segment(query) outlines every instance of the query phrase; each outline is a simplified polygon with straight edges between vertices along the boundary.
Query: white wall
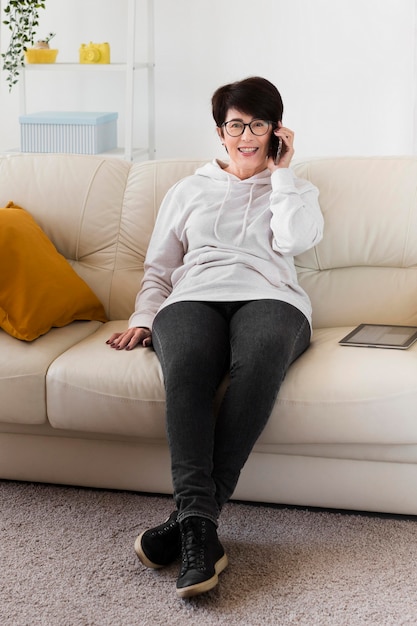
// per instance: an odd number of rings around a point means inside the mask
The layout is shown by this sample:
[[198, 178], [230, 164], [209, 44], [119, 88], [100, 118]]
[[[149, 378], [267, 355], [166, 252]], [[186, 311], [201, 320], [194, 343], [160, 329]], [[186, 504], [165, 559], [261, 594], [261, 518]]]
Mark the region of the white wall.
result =
[[[296, 156], [413, 154], [416, 150], [415, 115], [416, 54], [415, 49], [415, 0], [154, 0], [155, 18], [157, 158], [206, 158], [223, 155], [211, 116], [210, 99], [214, 90], [221, 84], [255, 74], [264, 76], [277, 85], [284, 99], [284, 123], [296, 131]], [[122, 61], [126, 48], [126, 2], [122, 0], [46, 0], [47, 8], [42, 13], [39, 36], [53, 30], [58, 34], [52, 42], [60, 49], [58, 61], [78, 61], [78, 45], [84, 41], [110, 41], [113, 61]], [[30, 77], [28, 111], [68, 109], [119, 110], [121, 126], [124, 119], [122, 77], [111, 74], [99, 77], [32, 73]], [[0, 152], [19, 145], [18, 88], [9, 95], [3, 75], [0, 84]], [[146, 50], [146, 0], [137, 0], [138, 59]], [[146, 110], [142, 112], [138, 96], [135, 142], [141, 143], [145, 135]], [[7, 30], [2, 26], [1, 48], [4, 52], [8, 39]], [[137, 96], [145, 89], [144, 80], [138, 79]]]

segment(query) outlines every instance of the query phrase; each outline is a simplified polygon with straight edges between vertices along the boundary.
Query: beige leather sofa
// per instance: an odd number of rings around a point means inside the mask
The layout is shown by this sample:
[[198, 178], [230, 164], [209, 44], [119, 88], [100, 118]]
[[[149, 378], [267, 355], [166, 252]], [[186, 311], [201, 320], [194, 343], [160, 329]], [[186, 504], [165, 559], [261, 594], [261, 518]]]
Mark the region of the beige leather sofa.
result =
[[[359, 322], [417, 324], [417, 158], [315, 158], [295, 165], [296, 172], [318, 186], [325, 220], [325, 237], [317, 247], [297, 258], [300, 282], [312, 297], [315, 333], [310, 349], [293, 365], [283, 385], [270, 420], [245, 467], [234, 498], [253, 501], [417, 514], [417, 345], [406, 351], [342, 347], [337, 342]], [[189, 161], [134, 163], [91, 156], [55, 155], [17, 155], [0, 159], [0, 207], [12, 200], [27, 210], [102, 301], [110, 322], [75, 322], [63, 328], [55, 328], [31, 343], [18, 340], [0, 330], [0, 478], [165, 493], [171, 493], [169, 455], [164, 432], [164, 388], [158, 361], [152, 349], [116, 352], [104, 343], [113, 332], [125, 329], [141, 279], [144, 257], [158, 207], [165, 192], [175, 181], [193, 172], [200, 163]]]

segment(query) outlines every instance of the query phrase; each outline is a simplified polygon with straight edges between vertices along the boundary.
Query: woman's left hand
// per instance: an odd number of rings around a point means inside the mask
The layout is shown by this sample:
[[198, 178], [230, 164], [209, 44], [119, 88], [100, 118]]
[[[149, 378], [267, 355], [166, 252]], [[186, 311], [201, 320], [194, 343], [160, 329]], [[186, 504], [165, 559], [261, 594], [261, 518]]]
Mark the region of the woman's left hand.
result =
[[293, 147], [294, 137], [294, 132], [288, 128], [282, 126], [282, 122], [278, 122], [278, 128], [273, 131], [275, 135], [282, 140], [282, 144], [280, 156], [278, 161], [276, 164], [273, 157], [269, 157], [267, 165], [270, 170], [274, 171], [279, 168], [288, 168], [295, 152]]

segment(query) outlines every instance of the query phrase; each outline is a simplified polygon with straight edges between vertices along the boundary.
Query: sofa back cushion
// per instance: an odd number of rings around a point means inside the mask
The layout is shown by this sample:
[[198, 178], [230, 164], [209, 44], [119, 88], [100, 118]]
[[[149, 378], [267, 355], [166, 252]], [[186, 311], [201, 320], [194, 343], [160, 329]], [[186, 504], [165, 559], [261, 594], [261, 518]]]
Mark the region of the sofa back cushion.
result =
[[354, 157], [345, 158], [313, 159], [296, 165], [295, 170], [298, 175], [311, 181], [320, 189], [320, 204], [325, 218], [325, 231], [323, 239], [317, 247], [299, 256], [296, 260], [300, 283], [310, 296], [313, 307], [313, 323], [316, 328], [351, 326], [364, 322], [417, 325], [417, 157]]
[[126, 186], [120, 224], [119, 238], [115, 262], [114, 274], [110, 297], [110, 319], [124, 319], [129, 317], [134, 309], [135, 298], [140, 286], [143, 275], [144, 262], [148, 245], [154, 226], [158, 210], [167, 191], [179, 180], [193, 173], [204, 161], [159, 160], [132, 164]]
[[4, 206], [10, 201], [26, 208], [58, 250], [92, 289], [102, 303], [109, 318], [111, 308], [111, 290], [113, 282], [121, 216], [126, 185], [131, 165], [124, 161], [115, 159], [110, 161], [94, 156], [33, 154], [18, 155], [0, 158], [0, 206]]
[[176, 161], [132, 163], [116, 158], [110, 159], [92, 155], [46, 154], [19, 154], [0, 158], [0, 206], [5, 206], [11, 201], [26, 208], [56, 247], [99, 298], [109, 319], [127, 319], [133, 311], [135, 298], [142, 279], [145, 254], [154, 224], [157, 211], [165, 193], [178, 180], [194, 171], [203, 161]]

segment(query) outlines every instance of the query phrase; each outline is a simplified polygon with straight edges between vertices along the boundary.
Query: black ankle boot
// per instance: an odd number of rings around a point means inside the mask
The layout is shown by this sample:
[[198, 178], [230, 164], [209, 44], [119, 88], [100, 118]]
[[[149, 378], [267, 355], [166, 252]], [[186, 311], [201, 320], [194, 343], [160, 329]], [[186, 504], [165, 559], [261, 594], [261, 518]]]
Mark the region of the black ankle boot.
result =
[[136, 538], [135, 545], [135, 552], [142, 563], [147, 567], [157, 569], [165, 566], [171, 563], [181, 556], [181, 541], [179, 524], [177, 521], [177, 511], [174, 511], [166, 521], [160, 525], [145, 531]]
[[207, 592], [216, 586], [218, 582], [218, 576], [226, 567], [228, 563], [227, 556], [218, 538], [215, 524], [206, 518], [198, 517], [189, 517], [180, 523], [182, 563], [177, 583], [177, 595], [183, 598], [197, 595]]

